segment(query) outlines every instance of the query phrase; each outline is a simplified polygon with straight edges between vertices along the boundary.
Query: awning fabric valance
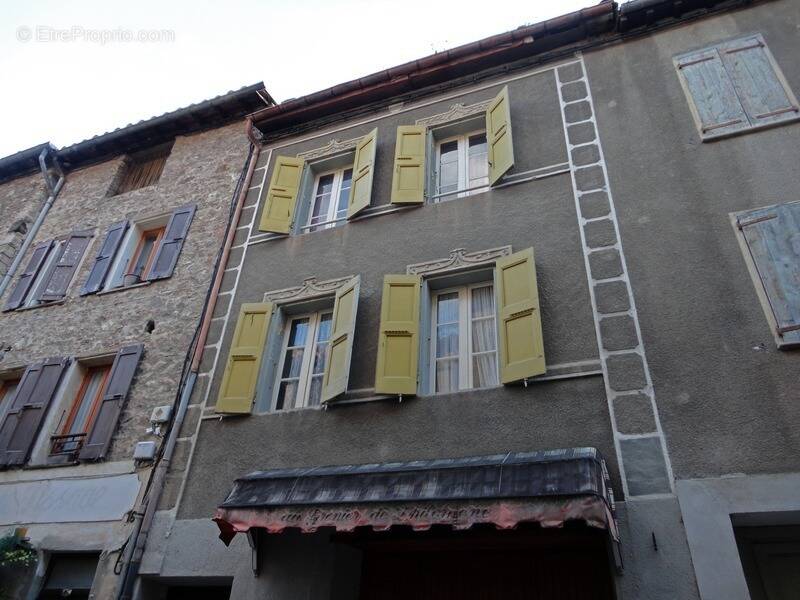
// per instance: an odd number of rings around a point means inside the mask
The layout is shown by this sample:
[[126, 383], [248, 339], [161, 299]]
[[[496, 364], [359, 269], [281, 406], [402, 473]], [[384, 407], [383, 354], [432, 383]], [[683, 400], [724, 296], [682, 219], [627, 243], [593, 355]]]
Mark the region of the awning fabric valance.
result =
[[220, 537], [227, 545], [236, 533], [260, 527], [273, 534], [292, 527], [309, 533], [325, 526], [346, 532], [365, 525], [379, 531], [397, 525], [406, 525], [418, 530], [437, 525], [448, 525], [457, 529], [466, 529], [477, 523], [490, 523], [500, 528], [511, 528], [522, 522], [535, 522], [545, 527], [558, 527], [569, 521], [582, 521], [591, 526], [607, 528], [614, 539], [618, 539], [613, 514], [613, 498], [604, 461], [595, 448], [573, 448], [557, 450], [452, 459], [262, 471], [237, 479], [225, 502], [218, 509], [214, 517], [221, 531]]

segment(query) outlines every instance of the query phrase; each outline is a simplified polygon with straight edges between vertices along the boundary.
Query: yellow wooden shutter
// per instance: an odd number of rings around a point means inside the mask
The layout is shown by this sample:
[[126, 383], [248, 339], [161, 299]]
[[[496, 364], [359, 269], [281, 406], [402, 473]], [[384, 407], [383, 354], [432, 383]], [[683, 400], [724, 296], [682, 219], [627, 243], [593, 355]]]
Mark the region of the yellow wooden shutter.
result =
[[275, 163], [258, 230], [279, 233], [289, 233], [293, 219], [304, 162], [302, 158], [283, 156], [278, 156]]
[[234, 413], [243, 414], [250, 413], [255, 391], [267, 333], [273, 307], [272, 303], [248, 303], [241, 306], [215, 409], [219, 413]]
[[546, 370], [533, 248], [529, 248], [498, 260], [496, 264], [495, 289], [499, 320], [500, 362], [501, 380], [503, 384], [522, 380], [541, 374]]
[[397, 133], [391, 199], [391, 203], [424, 203], [425, 175], [425, 160], [426, 130], [424, 126], [398, 126]]
[[420, 298], [421, 278], [417, 275], [386, 275], [384, 279], [379, 334], [375, 388], [377, 393], [414, 395], [417, 391], [417, 378], [419, 347]]
[[325, 370], [323, 376], [322, 403], [327, 402], [346, 392], [349, 376], [353, 341], [359, 295], [360, 279], [356, 277], [338, 290], [336, 295], [332, 320], [332, 328]]
[[377, 140], [377, 127], [360, 139], [356, 146], [351, 187], [349, 196], [347, 217], [351, 218], [370, 205], [374, 170]]
[[488, 158], [489, 162], [489, 179], [490, 185], [494, 185], [514, 164], [514, 159], [508, 90], [506, 85], [492, 101], [486, 111], [486, 122], [487, 138], [489, 146]]

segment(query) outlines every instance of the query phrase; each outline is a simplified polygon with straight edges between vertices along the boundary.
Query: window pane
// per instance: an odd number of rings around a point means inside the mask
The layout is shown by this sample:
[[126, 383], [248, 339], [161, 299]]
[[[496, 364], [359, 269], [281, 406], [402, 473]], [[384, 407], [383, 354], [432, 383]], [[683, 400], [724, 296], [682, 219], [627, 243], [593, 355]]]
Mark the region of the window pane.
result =
[[317, 406], [320, 404], [322, 385], [323, 377], [321, 374], [316, 376], [312, 377], [309, 393], [308, 406]]
[[496, 352], [473, 356], [473, 387], [479, 388], [493, 386], [498, 384]]
[[450, 293], [442, 294], [437, 297], [437, 324], [453, 323], [457, 323], [459, 318], [458, 301], [458, 292], [452, 292]]
[[293, 380], [291, 381], [281, 382], [276, 405], [276, 410], [288, 409], [294, 407], [298, 388], [298, 380]]
[[472, 304], [471, 311], [473, 319], [481, 317], [495, 316], [493, 286], [487, 286], [472, 289]]
[[308, 318], [293, 320], [289, 338], [288, 347], [293, 347], [304, 346], [306, 340], [308, 328]]
[[317, 340], [319, 342], [324, 342], [329, 340], [331, 333], [332, 317], [332, 313], [323, 313], [320, 318], [320, 324], [318, 329]]
[[442, 392], [458, 391], [459, 378], [459, 360], [457, 358], [453, 359], [440, 360], [436, 362], [436, 392]]
[[89, 379], [83, 394], [75, 400], [78, 405], [74, 418], [69, 429], [66, 433], [86, 433], [89, 425], [88, 421], [93, 403], [99, 393], [107, 369], [94, 369], [88, 375]]
[[469, 138], [468, 159], [468, 187], [473, 187], [488, 183], [488, 151], [486, 138], [486, 134], [477, 134]]
[[459, 352], [459, 338], [458, 323], [448, 324], [437, 326], [436, 353], [436, 357], [440, 358], [452, 356], [458, 356]]
[[154, 235], [147, 235], [142, 239], [140, 251], [132, 268], [128, 274], [136, 275], [141, 278], [144, 274], [144, 271], [154, 247], [156, 236]]
[[299, 377], [302, 365], [302, 361], [304, 353], [304, 348], [299, 348], [287, 350], [284, 361], [284, 365], [281, 377], [284, 378], [294, 378]]
[[459, 178], [458, 167], [458, 141], [454, 141], [443, 143], [440, 147], [439, 182], [439, 193], [445, 193], [457, 190]]
[[484, 352], [496, 350], [495, 320], [492, 318], [477, 320], [472, 322], [472, 349], [473, 353]]
[[353, 169], [346, 169], [343, 173], [342, 182], [338, 200], [336, 218], [340, 218], [346, 216], [352, 179]]
[[328, 213], [333, 189], [334, 175], [330, 174], [320, 177], [315, 195], [314, 203], [312, 207], [311, 218], [309, 224], [316, 224], [324, 222], [328, 220]]

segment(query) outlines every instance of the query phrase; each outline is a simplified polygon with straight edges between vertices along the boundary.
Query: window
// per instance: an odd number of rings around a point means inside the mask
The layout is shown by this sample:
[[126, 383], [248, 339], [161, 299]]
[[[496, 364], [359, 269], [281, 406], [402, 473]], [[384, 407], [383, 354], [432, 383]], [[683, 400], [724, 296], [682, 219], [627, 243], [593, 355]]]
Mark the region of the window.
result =
[[98, 564], [100, 555], [96, 553], [60, 553], [49, 555], [47, 573], [39, 596], [41, 600], [66, 598], [75, 599], [89, 599]]
[[493, 285], [483, 283], [435, 292], [432, 304], [433, 316], [431, 376], [435, 393], [446, 393], [466, 389], [498, 386], [496, 317]]
[[729, 134], [796, 120], [800, 117], [798, 104], [779, 68], [766, 45], [761, 35], [755, 35], [679, 56], [674, 61], [690, 104], [694, 118], [703, 139], [708, 140]]
[[334, 227], [338, 223], [342, 223], [347, 219], [348, 203], [352, 182], [353, 168], [350, 167], [318, 175], [315, 180], [313, 196], [307, 225], [304, 229], [308, 231], [314, 231]]
[[153, 185], [159, 180], [172, 147], [172, 142], [127, 157], [117, 177], [117, 181], [112, 186], [112, 196], [121, 194]]
[[452, 137], [437, 143], [436, 192], [434, 198], [438, 201], [449, 198], [458, 192], [458, 198], [488, 190], [488, 151], [487, 140], [485, 131], [478, 131], [467, 134]]
[[20, 380], [17, 377], [0, 381], [0, 425], [1, 425], [10, 407]]
[[111, 368], [111, 364], [100, 366], [92, 367], [85, 370], [75, 398], [58, 435], [52, 436], [50, 454], [55, 455], [73, 454], [81, 448], [83, 441], [91, 429], [106, 388]]
[[159, 228], [151, 229], [142, 232], [135, 250], [129, 262], [129, 267], [122, 278], [132, 277], [136, 283], [146, 280], [149, 275], [156, 249], [162, 238], [165, 230], [164, 226]]
[[40, 305], [64, 299], [75, 272], [78, 268], [92, 236], [92, 232], [75, 232], [66, 237], [42, 242], [36, 245], [32, 251], [30, 260], [19, 278], [5, 305], [4, 310], [9, 310]]
[[332, 311], [321, 311], [312, 314], [292, 318], [286, 326], [283, 357], [279, 373], [274, 409], [278, 411], [296, 408], [316, 406], [320, 404], [323, 376], [325, 371], [326, 355], [331, 333]]
[[736, 225], [741, 234], [746, 259], [767, 317], [773, 329], [778, 347], [785, 348], [800, 346], [800, 201], [749, 211], [737, 216]]

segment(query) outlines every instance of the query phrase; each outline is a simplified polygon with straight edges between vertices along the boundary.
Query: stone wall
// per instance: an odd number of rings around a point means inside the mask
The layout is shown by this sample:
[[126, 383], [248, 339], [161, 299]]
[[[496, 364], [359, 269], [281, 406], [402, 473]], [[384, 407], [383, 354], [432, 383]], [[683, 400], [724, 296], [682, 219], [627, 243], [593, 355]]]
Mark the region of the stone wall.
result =
[[[27, 232], [37, 216], [47, 196], [47, 191], [43, 176], [39, 173], [14, 180], [0, 186], [0, 278], [6, 274]], [[0, 343], [6, 341], [0, 335]]]

